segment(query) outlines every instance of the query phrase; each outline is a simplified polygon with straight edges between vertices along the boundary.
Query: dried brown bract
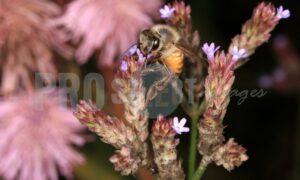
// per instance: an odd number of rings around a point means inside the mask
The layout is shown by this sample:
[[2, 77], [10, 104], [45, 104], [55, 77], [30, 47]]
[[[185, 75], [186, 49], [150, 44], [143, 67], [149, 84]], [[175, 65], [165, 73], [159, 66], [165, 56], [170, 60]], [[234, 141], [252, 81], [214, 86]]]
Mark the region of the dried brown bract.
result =
[[239, 167], [244, 161], [248, 160], [248, 156], [246, 154], [246, 149], [236, 143], [233, 138], [230, 138], [226, 144], [222, 146], [219, 147], [214, 154], [213, 159], [215, 163], [219, 166], [221, 165], [226, 169], [229, 171], [233, 170], [235, 167]]
[[179, 160], [178, 160], [176, 147], [179, 143], [179, 139], [175, 138], [176, 133], [172, 127], [173, 123], [173, 119], [171, 119], [167, 120], [166, 118], [161, 115], [159, 115], [157, 119], [154, 123], [152, 129], [151, 141], [153, 145], [154, 155], [154, 160], [158, 168], [158, 179], [165, 180], [183, 180], [185, 176], [181, 165], [181, 161]]

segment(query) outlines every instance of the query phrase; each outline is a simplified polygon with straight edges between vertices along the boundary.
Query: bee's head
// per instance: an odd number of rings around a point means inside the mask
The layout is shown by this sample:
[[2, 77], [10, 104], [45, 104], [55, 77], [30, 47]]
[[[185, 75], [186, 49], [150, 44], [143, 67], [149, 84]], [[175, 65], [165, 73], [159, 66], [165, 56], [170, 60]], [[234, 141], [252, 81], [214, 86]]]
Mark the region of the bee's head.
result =
[[160, 45], [160, 41], [158, 37], [152, 32], [148, 29], [144, 30], [140, 33], [138, 42], [139, 46], [139, 48], [144, 55], [152, 54], [159, 49]]

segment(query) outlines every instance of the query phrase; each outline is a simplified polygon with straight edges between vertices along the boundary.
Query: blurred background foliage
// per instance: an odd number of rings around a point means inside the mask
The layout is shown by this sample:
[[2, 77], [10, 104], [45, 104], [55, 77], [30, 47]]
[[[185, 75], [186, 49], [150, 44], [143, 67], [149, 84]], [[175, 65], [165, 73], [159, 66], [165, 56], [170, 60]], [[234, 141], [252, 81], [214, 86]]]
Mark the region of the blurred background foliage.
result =
[[[291, 94], [268, 89], [266, 95], [261, 98], [247, 98], [242, 104], [238, 105], [238, 101], [241, 97], [233, 96], [224, 122], [226, 126], [225, 131], [225, 137], [235, 137], [239, 143], [246, 147], [250, 159], [240, 167], [229, 173], [224, 168], [213, 165], [209, 165], [209, 167], [204, 175], [203, 179], [208, 180], [222, 179], [223, 180], [271, 180], [300, 179], [299, 175], [294, 172], [300, 172], [299, 162], [296, 162], [300, 155], [300, 151], [297, 151], [297, 145], [300, 141], [299, 131], [300, 117], [300, 92]], [[229, 1], [213, 0], [188, 0], [187, 3], [191, 5], [194, 28], [199, 30], [201, 37], [201, 42], [214, 42], [222, 47], [222, 49], [227, 49], [231, 39], [235, 35], [240, 32], [241, 26], [246, 20], [250, 18], [253, 8], [261, 1], [255, 0], [233, 0]], [[255, 53], [247, 64], [236, 71], [236, 80], [233, 88], [241, 92], [245, 90], [261, 89], [258, 84], [258, 79], [262, 74], [271, 72], [277, 65], [276, 58], [272, 45], [275, 36], [285, 34], [291, 41], [297, 51], [300, 52], [300, 38], [299, 34], [300, 30], [300, 1], [285, 0], [270, 1], [277, 6], [281, 5], [290, 9], [292, 16], [287, 20], [280, 23], [273, 32], [270, 42], [257, 49]], [[114, 150], [111, 146], [103, 143], [99, 139], [88, 144], [82, 149], [87, 158], [87, 162], [85, 166], [78, 167], [76, 171], [76, 179], [85, 180], [103, 180], [136, 179], [136, 177], [121, 177], [113, 168], [108, 159], [113, 154]], [[179, 148], [180, 155], [184, 160], [185, 170], [187, 167], [187, 156], [189, 140], [189, 135], [184, 135], [180, 137], [181, 141]], [[96, 72], [92, 61], [82, 67], [85, 73], [90, 72]], [[179, 108], [173, 113], [179, 116], [185, 116]], [[114, 111], [108, 103], [105, 108], [110, 112]], [[106, 74], [106, 77], [111, 77], [113, 74]], [[140, 179], [148, 179], [145, 177], [140, 177]], [[108, 100], [107, 94], [105, 99]], [[104, 69], [102, 73], [106, 73]]]

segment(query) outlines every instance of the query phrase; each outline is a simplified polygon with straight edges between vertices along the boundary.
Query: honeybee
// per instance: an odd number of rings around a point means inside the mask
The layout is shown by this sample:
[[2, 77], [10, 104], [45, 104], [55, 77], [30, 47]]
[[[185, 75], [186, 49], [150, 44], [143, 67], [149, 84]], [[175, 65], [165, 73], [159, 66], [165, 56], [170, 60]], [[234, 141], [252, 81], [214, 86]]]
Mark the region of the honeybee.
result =
[[159, 61], [163, 63], [172, 74], [179, 75], [182, 71], [184, 64], [184, 55], [190, 56], [191, 60], [199, 59], [199, 57], [192, 52], [184, 43], [179, 32], [175, 29], [170, 26], [166, 25], [159, 24], [152, 27], [141, 32], [139, 36], [139, 43], [138, 41], [139, 48], [144, 55], [150, 55], [151, 59], [155, 61]]
[[171, 81], [179, 75], [180, 75], [183, 69], [185, 56], [186, 54], [192, 60], [201, 60], [201, 58], [194, 54], [183, 41], [179, 32], [175, 29], [167, 25], [163, 25], [159, 24], [152, 27], [141, 32], [138, 39], [138, 45], [141, 52], [146, 56], [150, 56], [152, 59], [148, 59], [148, 63], [152, 61], [156, 62], [160, 61], [164, 66], [168, 73], [164, 73], [162, 79], [154, 83], [149, 89], [147, 94], [146, 103], [148, 103], [156, 97], [159, 91], [163, 90], [167, 85], [170, 81], [176, 92], [182, 96], [181, 90], [177, 87], [179, 87], [176, 81]]

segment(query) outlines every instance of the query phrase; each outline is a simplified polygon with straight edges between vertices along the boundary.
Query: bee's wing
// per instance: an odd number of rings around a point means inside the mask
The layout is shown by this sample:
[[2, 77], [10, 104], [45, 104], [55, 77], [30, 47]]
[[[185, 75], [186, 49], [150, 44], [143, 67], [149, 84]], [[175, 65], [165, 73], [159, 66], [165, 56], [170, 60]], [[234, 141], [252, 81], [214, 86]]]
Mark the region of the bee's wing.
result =
[[152, 101], [162, 90], [166, 88], [166, 87], [170, 82], [176, 78], [176, 75], [174, 74], [170, 74], [169, 72], [169, 74], [164, 76], [159, 80], [155, 81], [150, 87], [147, 92], [146, 97], [146, 105], [148, 105], [150, 101]]
[[179, 42], [174, 43], [175, 46], [181, 50], [182, 50], [185, 55], [189, 58], [191, 62], [195, 62], [196, 60], [199, 61], [203, 61], [203, 59], [200, 54], [197, 54], [191, 50], [191, 46], [190, 48], [182, 39], [178, 41]]
[[149, 64], [145, 64], [144, 68], [142, 69], [142, 73], [143, 75], [147, 75], [147, 74], [155, 72], [162, 71], [164, 70], [164, 65], [163, 65], [157, 61], [156, 62]]

